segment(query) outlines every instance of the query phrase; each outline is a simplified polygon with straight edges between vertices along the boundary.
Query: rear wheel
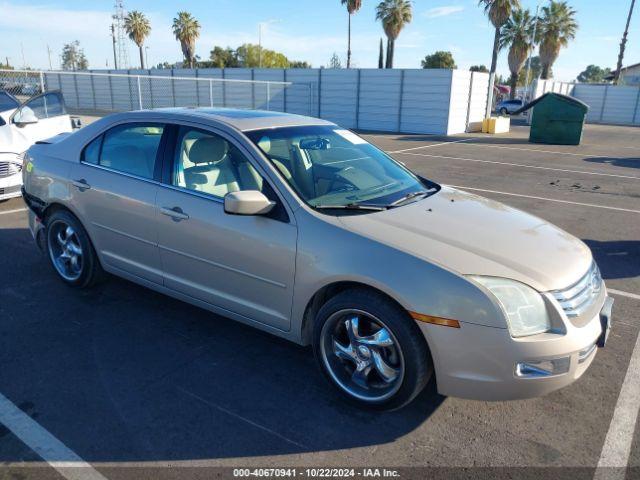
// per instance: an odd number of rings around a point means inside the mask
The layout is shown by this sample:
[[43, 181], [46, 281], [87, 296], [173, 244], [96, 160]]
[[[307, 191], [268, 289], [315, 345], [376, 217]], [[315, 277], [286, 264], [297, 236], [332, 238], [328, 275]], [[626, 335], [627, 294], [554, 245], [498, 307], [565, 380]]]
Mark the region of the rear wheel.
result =
[[382, 295], [375, 292], [362, 289], [352, 289], [343, 292], [330, 299], [318, 312], [314, 330], [314, 350], [318, 364], [328, 380], [344, 398], [361, 406], [382, 410], [397, 409], [409, 403], [426, 385], [432, 373], [430, 358], [425, 339], [419, 329], [405, 311]]
[[499, 112], [500, 114], [504, 116], [508, 115], [508, 110], [506, 108], [502, 107]]
[[86, 232], [76, 217], [69, 212], [62, 210], [58, 210], [47, 219], [46, 236], [47, 253], [54, 269], [60, 278], [69, 285], [80, 288], [88, 287], [94, 284], [102, 275], [102, 269], [99, 263], [97, 256]]

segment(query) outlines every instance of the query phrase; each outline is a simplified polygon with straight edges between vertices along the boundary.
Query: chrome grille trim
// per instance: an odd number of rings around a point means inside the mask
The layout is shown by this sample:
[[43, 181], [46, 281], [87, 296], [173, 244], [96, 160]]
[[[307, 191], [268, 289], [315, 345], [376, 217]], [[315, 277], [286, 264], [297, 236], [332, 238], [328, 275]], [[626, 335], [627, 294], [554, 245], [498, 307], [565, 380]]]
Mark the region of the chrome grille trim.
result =
[[576, 283], [564, 289], [550, 292], [560, 305], [567, 317], [571, 318], [579, 316], [589, 308], [602, 289], [603, 283], [600, 272], [595, 262], [593, 262], [584, 276], [579, 279]]
[[21, 172], [22, 167], [20, 163], [13, 162], [7, 161], [0, 161], [0, 178], [8, 177], [17, 174]]

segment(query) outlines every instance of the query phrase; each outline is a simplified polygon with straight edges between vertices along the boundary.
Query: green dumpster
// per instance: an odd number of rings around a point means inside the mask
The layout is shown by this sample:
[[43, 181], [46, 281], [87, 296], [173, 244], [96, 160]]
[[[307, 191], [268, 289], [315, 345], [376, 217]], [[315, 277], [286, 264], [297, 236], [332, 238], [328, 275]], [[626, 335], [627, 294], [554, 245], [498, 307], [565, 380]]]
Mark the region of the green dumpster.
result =
[[549, 92], [536, 99], [523, 107], [516, 113], [521, 113], [533, 107], [529, 141], [535, 143], [573, 145], [580, 145], [585, 118], [589, 109], [588, 105], [576, 98], [556, 93]]

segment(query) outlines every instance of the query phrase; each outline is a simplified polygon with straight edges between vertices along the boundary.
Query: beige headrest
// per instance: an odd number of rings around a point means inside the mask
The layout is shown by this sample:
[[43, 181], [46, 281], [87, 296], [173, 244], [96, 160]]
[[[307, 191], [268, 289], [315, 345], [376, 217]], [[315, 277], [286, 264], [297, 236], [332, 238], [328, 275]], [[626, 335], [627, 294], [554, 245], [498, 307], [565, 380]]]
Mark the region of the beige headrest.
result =
[[221, 161], [227, 153], [228, 145], [226, 141], [220, 137], [204, 137], [196, 140], [191, 147], [189, 151], [189, 160], [198, 166], [198, 164], [215, 163]]

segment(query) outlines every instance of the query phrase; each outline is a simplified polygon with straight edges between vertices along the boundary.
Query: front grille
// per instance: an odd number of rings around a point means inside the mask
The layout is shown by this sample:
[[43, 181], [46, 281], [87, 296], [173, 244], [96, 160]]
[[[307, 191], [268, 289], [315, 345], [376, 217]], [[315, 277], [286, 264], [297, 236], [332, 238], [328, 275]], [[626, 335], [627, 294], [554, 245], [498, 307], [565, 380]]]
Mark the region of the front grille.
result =
[[13, 162], [2, 161], [0, 164], [0, 178], [8, 177], [9, 176], [14, 175], [20, 172], [22, 168], [21, 164]]
[[16, 185], [14, 186], [7, 187], [3, 188], [0, 188], [0, 195], [11, 194], [13, 194], [21, 191], [21, 187], [20, 185]]
[[569, 318], [580, 316], [584, 312], [590, 307], [602, 289], [603, 283], [600, 271], [594, 261], [586, 274], [574, 284], [565, 289], [551, 292]]

